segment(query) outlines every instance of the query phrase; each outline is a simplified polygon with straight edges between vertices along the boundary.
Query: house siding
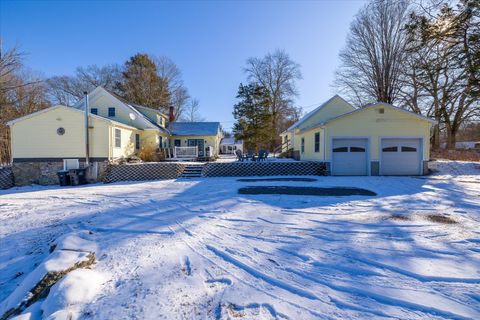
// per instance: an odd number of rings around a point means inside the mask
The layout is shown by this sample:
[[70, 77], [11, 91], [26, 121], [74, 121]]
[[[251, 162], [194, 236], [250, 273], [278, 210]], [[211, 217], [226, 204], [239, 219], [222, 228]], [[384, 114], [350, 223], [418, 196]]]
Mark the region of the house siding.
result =
[[181, 147], [187, 147], [188, 145], [188, 139], [202, 139], [206, 141], [204, 145], [205, 147], [212, 146], [214, 151], [214, 155], [218, 155], [219, 153], [219, 148], [221, 139], [221, 135], [217, 135], [215, 136], [174, 136], [170, 137], [170, 144], [173, 148], [174, 144], [174, 141], [177, 139], [181, 141]]
[[[11, 127], [11, 132], [12, 158], [74, 158], [85, 157], [85, 139], [84, 114], [74, 110], [70, 110], [66, 107], [55, 108], [27, 119], [14, 123]], [[96, 118], [90, 117], [89, 122], [90, 157], [105, 158], [109, 156], [109, 123]], [[57, 135], [57, 129], [61, 127], [65, 129], [64, 135]]]
[[[331, 122], [326, 125], [326, 146], [325, 144], [326, 159], [330, 159], [331, 142], [334, 137], [370, 137], [370, 161], [378, 161], [380, 157], [379, 152], [380, 137], [401, 137], [422, 138], [423, 160], [429, 160], [430, 140], [430, 132], [431, 124], [427, 121], [408, 114], [380, 104], [374, 107], [368, 108], [360, 112], [356, 112]], [[380, 108], [384, 108], [384, 114], [379, 113]]]

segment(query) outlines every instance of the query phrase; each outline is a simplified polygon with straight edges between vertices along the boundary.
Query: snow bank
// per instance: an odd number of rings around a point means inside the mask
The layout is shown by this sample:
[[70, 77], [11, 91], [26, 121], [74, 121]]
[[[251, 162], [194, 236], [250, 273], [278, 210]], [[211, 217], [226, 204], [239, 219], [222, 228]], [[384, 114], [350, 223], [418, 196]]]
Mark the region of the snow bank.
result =
[[54, 244], [55, 250], [39, 265], [30, 273], [26, 277], [20, 284], [0, 305], [0, 316], [6, 317], [20, 313], [34, 302], [45, 297], [50, 287], [69, 272], [78, 268], [86, 267], [94, 263], [95, 259], [94, 254], [96, 247], [95, 243], [86, 239], [84, 239], [90, 234], [83, 232], [69, 234], [59, 238]]
[[80, 306], [85, 303], [92, 300], [100, 291], [101, 287], [105, 280], [103, 275], [93, 270], [85, 269], [78, 269], [69, 273], [52, 287], [49, 294], [41, 306], [45, 318], [50, 319], [74, 319], [78, 318]]

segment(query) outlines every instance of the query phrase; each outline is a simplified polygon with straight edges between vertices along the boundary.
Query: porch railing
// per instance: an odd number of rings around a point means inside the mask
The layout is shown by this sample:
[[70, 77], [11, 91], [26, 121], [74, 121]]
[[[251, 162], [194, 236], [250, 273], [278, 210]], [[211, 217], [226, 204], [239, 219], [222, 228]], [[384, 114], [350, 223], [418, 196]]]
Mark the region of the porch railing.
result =
[[194, 146], [190, 147], [174, 147], [174, 158], [197, 158], [198, 156], [198, 147]]

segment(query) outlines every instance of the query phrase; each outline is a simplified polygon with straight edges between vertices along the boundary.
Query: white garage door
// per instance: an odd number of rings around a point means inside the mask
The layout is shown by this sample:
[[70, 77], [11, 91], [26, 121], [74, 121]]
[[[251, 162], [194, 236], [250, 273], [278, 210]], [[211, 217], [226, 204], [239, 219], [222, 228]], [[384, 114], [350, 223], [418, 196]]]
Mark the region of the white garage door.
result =
[[409, 138], [396, 139], [390, 138], [388, 139], [382, 139], [381, 144], [381, 154], [380, 175], [419, 175], [421, 167], [421, 139]]
[[367, 175], [367, 150], [368, 139], [333, 139], [332, 160], [332, 175]]

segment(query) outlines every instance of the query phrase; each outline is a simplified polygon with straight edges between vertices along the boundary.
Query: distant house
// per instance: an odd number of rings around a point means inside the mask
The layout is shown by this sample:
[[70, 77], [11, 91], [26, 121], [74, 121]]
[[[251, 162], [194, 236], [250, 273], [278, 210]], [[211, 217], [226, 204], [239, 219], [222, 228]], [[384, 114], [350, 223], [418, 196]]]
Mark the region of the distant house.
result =
[[[455, 145], [455, 149], [462, 150], [472, 150], [470, 149], [480, 150], [480, 141], [463, 141], [461, 142], [456, 142]], [[441, 146], [444, 150], [446, 147], [446, 143], [442, 143]]]
[[[155, 109], [130, 103], [110, 93], [101, 87], [98, 87], [89, 94], [89, 145], [90, 161], [95, 162], [115, 159], [139, 154], [140, 150], [149, 148], [155, 150], [180, 146], [196, 147], [198, 157], [206, 156], [206, 147], [210, 150], [211, 156], [217, 155], [219, 151], [219, 144], [222, 136], [219, 122], [179, 123], [168, 123], [168, 116]], [[85, 162], [86, 153], [85, 149], [84, 100], [82, 99], [74, 107], [56, 106], [10, 121], [12, 154], [13, 162], [62, 162], [67, 159], [78, 159]]]
[[236, 140], [236, 139], [232, 137], [230, 138], [223, 138], [220, 143], [220, 153], [225, 154], [234, 154], [236, 150], [241, 150], [243, 153], [243, 144], [244, 146], [243, 140]]
[[357, 109], [340, 97], [336, 95], [305, 116], [281, 134], [282, 142], [282, 152], [292, 148], [295, 158], [302, 160], [326, 162], [332, 175], [422, 175], [428, 172], [427, 163], [429, 159], [430, 141], [430, 129], [434, 121], [425, 117], [385, 103], [376, 103]]

